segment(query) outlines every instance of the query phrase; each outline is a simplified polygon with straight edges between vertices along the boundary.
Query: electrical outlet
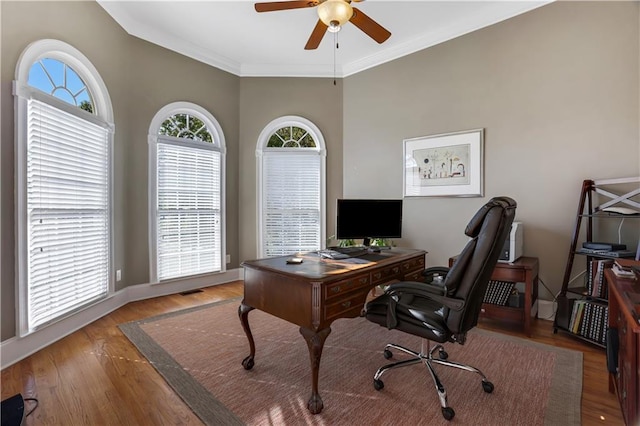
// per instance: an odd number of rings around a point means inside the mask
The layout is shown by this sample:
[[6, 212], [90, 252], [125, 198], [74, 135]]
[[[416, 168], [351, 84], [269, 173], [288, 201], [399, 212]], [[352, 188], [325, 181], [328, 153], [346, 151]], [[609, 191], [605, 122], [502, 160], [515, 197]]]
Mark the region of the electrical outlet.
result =
[[230, 254], [227, 254], [226, 257], [226, 261], [227, 265], [229, 263], [231, 263], [231, 258]]
[[119, 268], [117, 271], [116, 269], [116, 281], [121, 281], [122, 276], [121, 271]]

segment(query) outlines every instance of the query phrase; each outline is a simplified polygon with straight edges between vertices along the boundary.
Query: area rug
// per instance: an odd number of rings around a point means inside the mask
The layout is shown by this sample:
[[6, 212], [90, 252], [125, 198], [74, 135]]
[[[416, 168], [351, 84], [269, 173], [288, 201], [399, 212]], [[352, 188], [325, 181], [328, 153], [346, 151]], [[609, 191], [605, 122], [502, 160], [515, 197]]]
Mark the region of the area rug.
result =
[[[125, 334], [206, 425], [391, 425], [400, 424], [429, 425], [579, 425], [582, 387], [582, 353], [541, 344], [475, 328], [469, 334], [465, 345], [446, 345], [450, 360], [472, 365], [480, 369], [496, 386], [492, 394], [482, 391], [481, 379], [475, 373], [435, 366], [447, 391], [449, 404], [457, 413], [451, 422], [444, 420], [433, 383], [425, 367], [419, 364], [387, 372], [383, 377], [385, 388], [376, 392], [372, 379], [374, 372], [387, 362], [382, 353], [385, 344], [391, 342], [414, 348], [419, 348], [420, 339], [397, 331], [391, 331], [360, 318], [338, 320], [332, 324], [332, 331], [325, 343], [320, 366], [319, 389], [325, 408], [319, 415], [311, 415], [306, 407], [311, 391], [310, 364], [308, 350], [297, 326], [257, 310], [250, 312], [249, 319], [256, 345], [255, 367], [245, 371], [240, 362], [249, 354], [249, 345], [237, 315], [239, 298], [188, 309], [120, 325]], [[404, 355], [397, 353], [394, 358], [402, 359]]]

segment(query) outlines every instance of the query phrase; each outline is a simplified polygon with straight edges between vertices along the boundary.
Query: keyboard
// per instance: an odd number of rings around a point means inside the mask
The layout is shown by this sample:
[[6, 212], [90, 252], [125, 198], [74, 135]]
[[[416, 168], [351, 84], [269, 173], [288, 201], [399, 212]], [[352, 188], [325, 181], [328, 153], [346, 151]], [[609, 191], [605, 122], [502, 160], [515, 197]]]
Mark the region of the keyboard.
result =
[[318, 251], [318, 255], [323, 258], [334, 259], [334, 260], [341, 259], [346, 259], [352, 256], [348, 255], [350, 254], [339, 253], [341, 252], [334, 250], [328, 249], [326, 250], [322, 250]]
[[347, 247], [330, 247], [330, 249], [329, 250], [337, 252], [342, 254], [349, 255], [349, 257], [356, 257], [367, 253], [368, 251], [366, 247], [358, 246], [349, 246]]

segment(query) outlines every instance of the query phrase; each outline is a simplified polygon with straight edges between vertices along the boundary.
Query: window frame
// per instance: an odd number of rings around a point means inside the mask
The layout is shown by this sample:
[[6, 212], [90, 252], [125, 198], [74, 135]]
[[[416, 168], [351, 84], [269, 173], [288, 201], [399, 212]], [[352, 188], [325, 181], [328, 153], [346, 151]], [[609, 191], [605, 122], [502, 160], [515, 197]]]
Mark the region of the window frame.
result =
[[[264, 157], [270, 155], [276, 155], [280, 153], [284, 156], [311, 155], [319, 156], [320, 168], [320, 248], [324, 248], [326, 242], [326, 147], [324, 138], [319, 128], [309, 120], [299, 116], [290, 115], [280, 117], [273, 120], [265, 126], [258, 137], [256, 150], [257, 166], [256, 174], [257, 178], [257, 242], [256, 240], [258, 257], [265, 257], [264, 236], [264, 227], [263, 214], [265, 201], [264, 184]], [[290, 147], [267, 147], [271, 135], [280, 129], [289, 126], [293, 126], [301, 128], [308, 132], [317, 144], [316, 148]]]
[[[15, 119], [14, 145], [15, 155], [15, 206], [16, 228], [15, 238], [16, 256], [16, 271], [15, 276], [17, 315], [17, 336], [23, 337], [59, 321], [108, 297], [113, 294], [115, 283], [114, 275], [113, 206], [113, 156], [114, 134], [113, 112], [111, 100], [105, 84], [97, 70], [85, 55], [72, 46], [60, 40], [42, 39], [29, 44], [22, 53], [17, 62], [13, 87]], [[108, 139], [107, 167], [108, 179], [108, 266], [108, 285], [107, 294], [99, 299], [71, 310], [34, 328], [30, 327], [28, 315], [28, 274], [29, 249], [28, 236], [28, 217], [27, 170], [28, 104], [31, 99], [39, 100], [65, 112], [105, 128]], [[94, 103], [95, 113], [90, 113], [31, 86], [27, 83], [32, 64], [43, 58], [52, 58], [65, 63], [72, 68], [83, 81], [90, 92]]]
[[[148, 134], [149, 156], [148, 160], [149, 166], [149, 190], [148, 194], [149, 206], [149, 249], [150, 283], [163, 283], [210, 274], [222, 273], [226, 271], [226, 161], [226, 143], [222, 128], [214, 116], [201, 106], [190, 102], [179, 101], [166, 105], [157, 112], [151, 121]], [[221, 267], [220, 271], [171, 278], [160, 281], [158, 275], [157, 213], [158, 201], [157, 148], [160, 140], [164, 140], [172, 144], [184, 146], [190, 146], [200, 149], [207, 149], [216, 151], [220, 153], [220, 219], [221, 223], [220, 230], [220, 257]], [[205, 123], [214, 140], [210, 147], [204, 148], [201, 142], [159, 134], [159, 129], [166, 119], [177, 114], [188, 114], [196, 117]]]

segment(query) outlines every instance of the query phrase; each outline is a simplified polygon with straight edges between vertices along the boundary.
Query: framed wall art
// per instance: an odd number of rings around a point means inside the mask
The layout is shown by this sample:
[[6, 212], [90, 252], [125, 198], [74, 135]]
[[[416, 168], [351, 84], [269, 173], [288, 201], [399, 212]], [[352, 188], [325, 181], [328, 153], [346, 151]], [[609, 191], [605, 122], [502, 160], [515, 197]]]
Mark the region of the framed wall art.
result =
[[484, 129], [470, 130], [408, 139], [404, 140], [404, 197], [418, 196], [451, 197], [483, 197], [483, 159]]

